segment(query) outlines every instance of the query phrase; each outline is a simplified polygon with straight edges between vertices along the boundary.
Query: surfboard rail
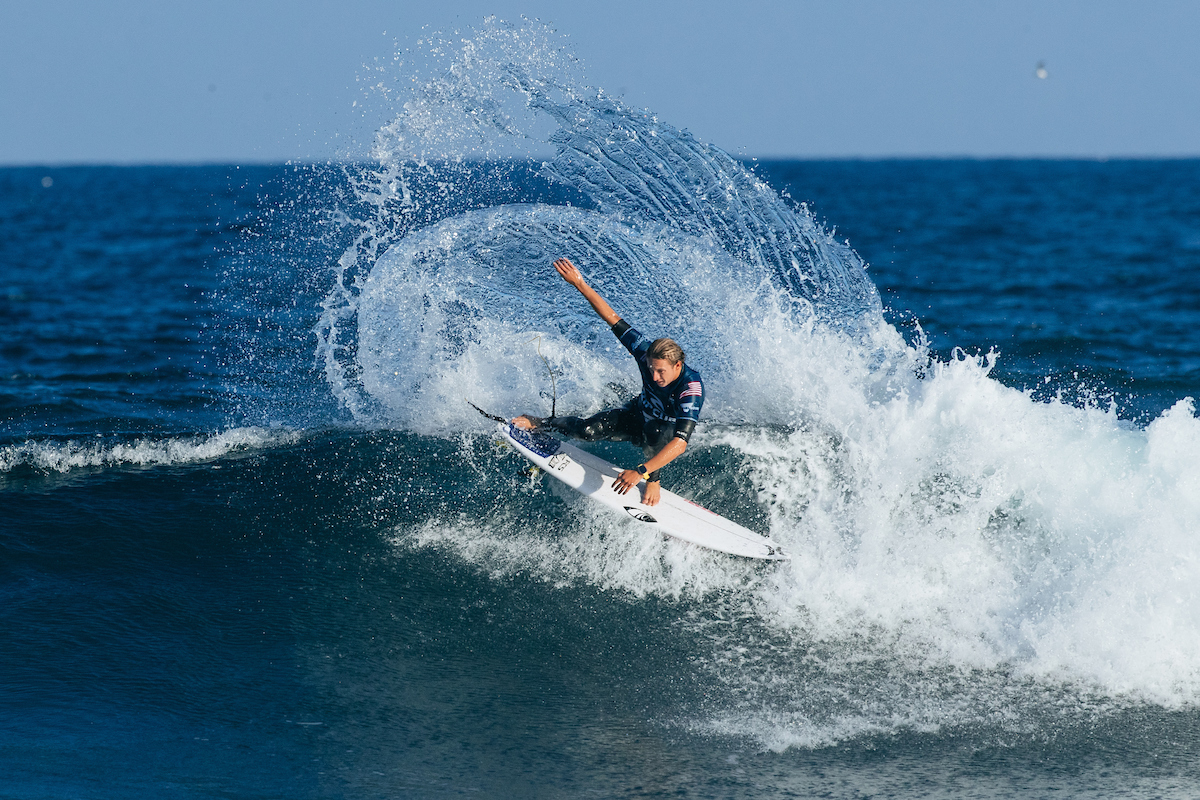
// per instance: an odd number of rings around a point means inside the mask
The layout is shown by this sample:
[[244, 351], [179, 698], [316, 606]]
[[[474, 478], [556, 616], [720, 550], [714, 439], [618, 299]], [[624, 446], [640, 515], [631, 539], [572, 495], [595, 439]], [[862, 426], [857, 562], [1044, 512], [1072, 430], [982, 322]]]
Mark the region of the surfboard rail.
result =
[[527, 460], [551, 476], [588, 498], [656, 529], [665, 535], [720, 552], [743, 557], [767, 560], [791, 560], [780, 544], [723, 517], [699, 504], [663, 489], [659, 504], [652, 507], [642, 504], [639, 499], [646, 482], [640, 482], [637, 488], [624, 495], [614, 492], [612, 485], [622, 470], [615, 465], [542, 431], [527, 431], [509, 423], [498, 423], [499, 435]]

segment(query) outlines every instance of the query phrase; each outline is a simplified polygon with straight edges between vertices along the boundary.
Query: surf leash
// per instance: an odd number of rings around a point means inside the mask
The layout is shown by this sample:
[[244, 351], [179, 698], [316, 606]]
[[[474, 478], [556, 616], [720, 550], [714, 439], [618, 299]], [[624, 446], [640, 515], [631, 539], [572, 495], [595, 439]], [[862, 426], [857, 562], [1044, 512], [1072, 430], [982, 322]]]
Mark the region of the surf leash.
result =
[[[551, 414], [548, 419], [552, 421], [556, 418], [556, 405], [557, 397], [556, 380], [554, 372], [548, 360], [540, 351], [541, 335], [539, 334], [529, 341], [529, 343], [537, 342], [537, 354], [543, 361], [546, 367], [552, 383], [552, 405]], [[509, 424], [509, 420], [487, 412], [466, 398], [464, 398], [465, 402], [486, 418], [504, 424]]]
[[556, 388], [556, 380], [554, 372], [547, 358], [540, 352], [541, 334], [538, 334], [532, 339], [528, 343], [537, 342], [537, 354], [543, 361], [546, 367], [552, 383], [552, 409], [549, 419], [552, 420], [556, 418], [556, 399], [557, 395]]

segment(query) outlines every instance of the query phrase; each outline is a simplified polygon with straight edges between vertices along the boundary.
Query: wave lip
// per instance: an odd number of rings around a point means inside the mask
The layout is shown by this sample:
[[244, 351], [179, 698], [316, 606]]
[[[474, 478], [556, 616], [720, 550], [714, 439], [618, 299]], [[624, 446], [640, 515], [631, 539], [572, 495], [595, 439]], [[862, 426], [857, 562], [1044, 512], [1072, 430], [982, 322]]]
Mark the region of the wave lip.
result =
[[[511, 26], [491, 20], [470, 39], [436, 46], [449, 60], [424, 81], [410, 75], [411, 97], [376, 135], [371, 168], [352, 176], [352, 200], [336, 216], [353, 240], [334, 268], [335, 279], [314, 332], [318, 339], [317, 358], [336, 397], [359, 421], [382, 417], [405, 424], [412, 396], [427, 392], [440, 367], [410, 375], [400, 362], [438, 350], [436, 361], [466, 364], [472, 343], [521, 333], [544, 320], [557, 320], [562, 288], [549, 266], [555, 258], [571, 255], [600, 290], [645, 326], [657, 320], [695, 348], [708, 349], [693, 301], [730, 292], [757, 294], [752, 305], [779, 305], [800, 321], [815, 319], [834, 329], [870, 339], [883, 320], [882, 304], [861, 257], [817, 222], [810, 210], [776, 191], [728, 153], [577, 80], [553, 33], [539, 24]], [[562, 188], [557, 204], [527, 205], [492, 171], [467, 168], [465, 161], [534, 142], [554, 146], [556, 156], [540, 165], [539, 176]], [[557, 326], [562, 345], [594, 345], [586, 311]], [[383, 289], [402, 280], [408, 294]], [[507, 322], [519, 310], [528, 311], [515, 327]], [[572, 207], [581, 198], [595, 208], [585, 211]]]
[[138, 466], [163, 466], [194, 463], [215, 460], [236, 452], [293, 443], [300, 437], [296, 431], [273, 430], [254, 426], [229, 429], [209, 436], [197, 436], [160, 439], [142, 438], [120, 443], [67, 441], [61, 442], [28, 440], [24, 442], [0, 447], [0, 473], [7, 473], [22, 467], [48, 472], [66, 473], [76, 469], [95, 467]]

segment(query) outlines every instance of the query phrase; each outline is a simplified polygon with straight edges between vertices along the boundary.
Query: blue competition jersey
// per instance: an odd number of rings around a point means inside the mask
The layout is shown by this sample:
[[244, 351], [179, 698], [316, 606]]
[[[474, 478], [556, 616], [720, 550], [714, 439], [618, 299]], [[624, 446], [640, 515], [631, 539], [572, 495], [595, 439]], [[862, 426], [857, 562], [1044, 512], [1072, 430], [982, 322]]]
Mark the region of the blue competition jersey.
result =
[[613, 327], [614, 334], [636, 359], [642, 378], [642, 391], [638, 401], [645, 420], [675, 421], [677, 434], [686, 441], [699, 417], [704, 400], [704, 390], [700, 374], [685, 363], [678, 378], [666, 387], [659, 387], [652, 380], [646, 357], [646, 353], [653, 341], [623, 320], [619, 320]]

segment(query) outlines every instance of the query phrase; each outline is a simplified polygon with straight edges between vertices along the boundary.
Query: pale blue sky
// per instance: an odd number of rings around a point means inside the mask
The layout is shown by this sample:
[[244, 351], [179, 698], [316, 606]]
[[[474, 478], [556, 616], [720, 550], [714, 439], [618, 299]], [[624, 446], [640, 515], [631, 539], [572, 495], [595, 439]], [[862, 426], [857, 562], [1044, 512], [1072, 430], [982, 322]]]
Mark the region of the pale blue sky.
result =
[[[283, 161], [335, 156], [349, 139], [369, 138], [361, 114], [350, 106], [360, 95], [355, 80], [373, 58], [391, 58], [395, 41], [416, 40], [422, 28], [465, 29], [492, 13], [509, 20], [525, 15], [555, 24], [584, 63], [589, 80], [734, 153], [770, 157], [1005, 156], [1200, 156], [1200, 2], [1094, 2], [922, 0], [915, 2], [739, 2], [616, 0], [600, 3], [499, 0], [345, 0], [338, 2], [256, 0], [86, 2], [0, 0], [0, 164]], [[1047, 67], [1046, 79], [1034, 76], [1039, 61]]]

